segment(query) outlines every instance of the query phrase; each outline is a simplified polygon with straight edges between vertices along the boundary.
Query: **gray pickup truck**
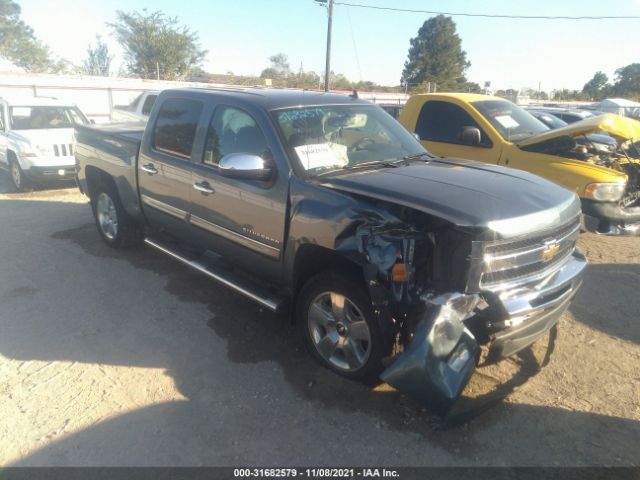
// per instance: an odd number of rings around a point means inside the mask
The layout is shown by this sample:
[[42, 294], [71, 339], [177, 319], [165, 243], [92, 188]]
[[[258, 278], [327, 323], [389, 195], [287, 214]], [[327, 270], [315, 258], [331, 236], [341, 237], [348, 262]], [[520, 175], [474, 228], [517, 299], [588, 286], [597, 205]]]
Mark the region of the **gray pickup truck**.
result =
[[494, 361], [522, 350], [554, 326], [581, 284], [586, 259], [574, 249], [580, 226], [580, 202], [574, 193], [526, 172], [468, 161], [434, 158], [401, 125], [379, 107], [352, 96], [302, 91], [258, 89], [180, 89], [161, 92], [146, 125], [79, 126], [74, 137], [78, 186], [90, 199], [99, 234], [112, 247], [127, 247], [143, 241], [273, 311], [289, 311], [310, 353], [327, 368], [352, 379], [371, 381], [380, 378], [437, 411], [445, 412], [460, 394], [479, 362]]

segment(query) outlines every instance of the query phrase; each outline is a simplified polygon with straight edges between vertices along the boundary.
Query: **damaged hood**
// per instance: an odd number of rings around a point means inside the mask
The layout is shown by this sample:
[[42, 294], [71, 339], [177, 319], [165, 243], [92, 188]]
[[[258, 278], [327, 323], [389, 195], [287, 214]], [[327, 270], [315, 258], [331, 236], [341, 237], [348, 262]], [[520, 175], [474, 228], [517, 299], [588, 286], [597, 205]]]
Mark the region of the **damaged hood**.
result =
[[460, 159], [433, 159], [429, 161], [396, 167], [349, 173], [327, 179], [322, 183], [326, 187], [410, 207], [459, 226], [472, 227], [489, 227], [504, 236], [514, 236], [541, 228], [541, 222], [547, 227], [579, 212], [579, 201], [574, 193], [544, 179], [522, 171]]
[[545, 142], [557, 138], [570, 136], [572, 138], [580, 137], [601, 131], [605, 131], [621, 143], [629, 140], [640, 141], [640, 123], [639, 121], [613, 114], [604, 114], [604, 115], [588, 118], [568, 125], [564, 127], [548, 131], [528, 138], [516, 144], [520, 147], [525, 147]]

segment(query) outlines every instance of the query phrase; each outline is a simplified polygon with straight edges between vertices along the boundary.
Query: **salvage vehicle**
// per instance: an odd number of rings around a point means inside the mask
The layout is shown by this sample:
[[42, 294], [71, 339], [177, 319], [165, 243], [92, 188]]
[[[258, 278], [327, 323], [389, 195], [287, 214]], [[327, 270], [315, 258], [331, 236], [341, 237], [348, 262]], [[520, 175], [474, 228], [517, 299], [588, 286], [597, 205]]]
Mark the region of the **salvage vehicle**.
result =
[[[604, 153], [614, 153], [618, 148], [618, 143], [614, 138], [607, 134], [603, 133], [596, 133], [585, 135], [581, 138], [577, 138], [576, 141], [579, 144], [586, 144], [590, 146], [596, 151]], [[525, 108], [529, 113], [548, 127], [553, 130], [567, 126], [569, 123], [543, 109], [529, 108]]]
[[574, 193], [526, 172], [472, 162], [433, 158], [410, 133], [379, 107], [352, 96], [303, 91], [259, 89], [180, 89], [161, 92], [146, 127], [135, 124], [78, 127], [76, 134], [77, 181], [81, 190], [89, 197], [100, 237], [111, 247], [126, 247], [142, 241], [273, 311], [290, 311], [310, 352], [324, 366], [348, 378], [369, 381], [380, 378], [438, 411], [446, 411], [460, 394], [479, 361], [482, 344], [487, 346], [481, 361], [493, 361], [520, 351], [552, 328], [580, 286], [586, 261], [575, 249], [581, 204]]
[[[640, 229], [640, 122], [611, 114], [592, 117], [552, 131], [524, 109], [502, 98], [476, 94], [444, 93], [414, 95], [408, 101], [400, 116], [400, 121], [410, 132], [414, 132], [429, 151], [438, 156], [464, 158], [524, 170], [544, 177], [576, 192], [581, 197], [585, 228], [595, 233], [613, 235], [638, 235]], [[616, 151], [604, 151], [589, 142], [578, 143], [586, 136], [601, 131], [606, 132], [618, 142]]]
[[90, 123], [77, 106], [47, 97], [36, 97], [15, 102], [0, 98], [0, 165], [8, 170], [15, 189], [20, 192], [30, 183], [58, 180], [73, 180], [75, 173], [75, 160], [73, 154], [73, 134], [75, 125]]
[[145, 91], [136, 97], [127, 105], [123, 105], [115, 106], [111, 113], [110, 120], [113, 122], [146, 122], [160, 91]]

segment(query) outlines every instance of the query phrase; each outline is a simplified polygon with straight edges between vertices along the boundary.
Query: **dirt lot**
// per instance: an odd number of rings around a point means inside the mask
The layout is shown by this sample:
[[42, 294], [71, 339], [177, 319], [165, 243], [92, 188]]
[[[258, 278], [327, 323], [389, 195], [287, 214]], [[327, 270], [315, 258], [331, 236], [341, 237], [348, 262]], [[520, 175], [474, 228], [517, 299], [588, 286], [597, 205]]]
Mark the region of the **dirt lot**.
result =
[[[591, 261], [582, 291], [561, 321], [557, 340], [544, 338], [519, 357], [477, 371], [452, 419], [442, 421], [384, 385], [371, 389], [336, 376], [317, 366], [301, 349], [287, 320], [260, 310], [256, 305], [147, 248], [118, 253], [100, 243], [85, 199], [74, 189], [0, 195], [0, 465], [389, 465], [639, 465], [640, 426], [640, 238], [615, 239], [583, 235], [579, 243]], [[493, 398], [507, 395], [505, 399], [465, 423], [464, 411], [477, 412]], [[4, 173], [0, 173], [0, 192], [10, 191]], [[550, 363], [540, 370], [539, 366], [550, 352]]]

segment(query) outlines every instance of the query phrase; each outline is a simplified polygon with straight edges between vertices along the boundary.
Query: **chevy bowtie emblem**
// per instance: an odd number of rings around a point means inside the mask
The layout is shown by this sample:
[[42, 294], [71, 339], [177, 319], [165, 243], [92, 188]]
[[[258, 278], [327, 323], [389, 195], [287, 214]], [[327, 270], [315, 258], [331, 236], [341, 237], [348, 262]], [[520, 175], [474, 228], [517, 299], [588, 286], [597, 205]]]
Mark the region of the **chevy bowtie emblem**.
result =
[[545, 262], [549, 261], [555, 257], [559, 251], [560, 249], [560, 244], [554, 241], [547, 244], [542, 252], [542, 261]]

